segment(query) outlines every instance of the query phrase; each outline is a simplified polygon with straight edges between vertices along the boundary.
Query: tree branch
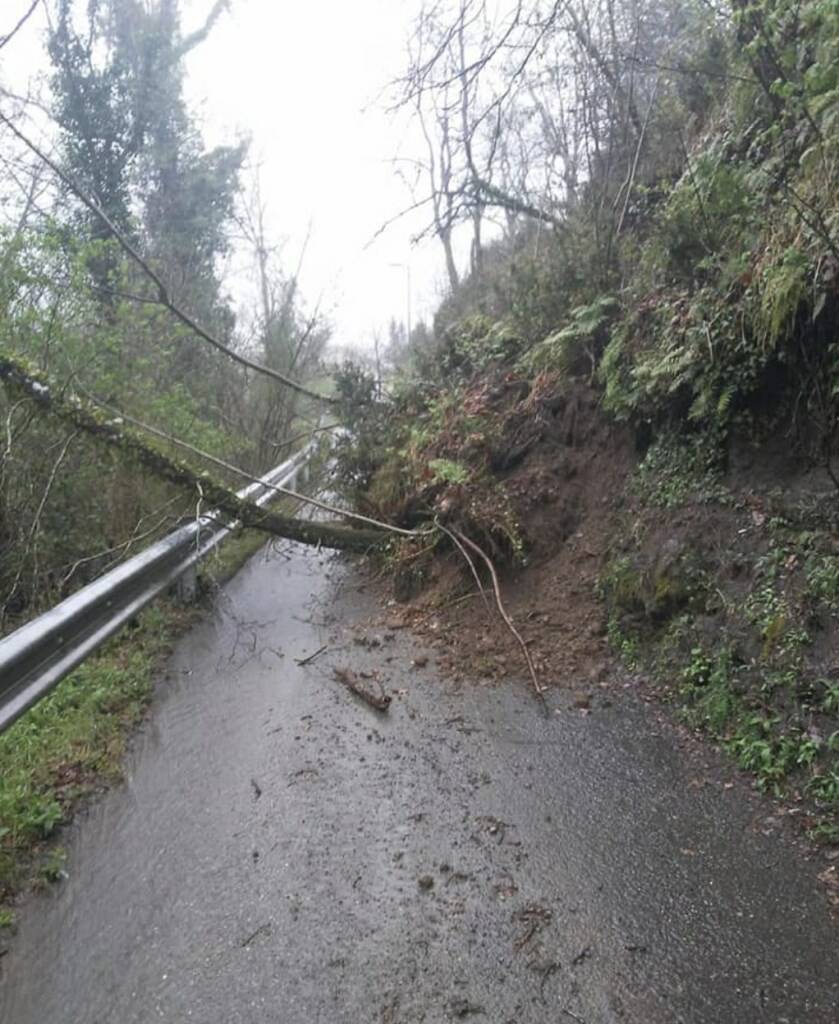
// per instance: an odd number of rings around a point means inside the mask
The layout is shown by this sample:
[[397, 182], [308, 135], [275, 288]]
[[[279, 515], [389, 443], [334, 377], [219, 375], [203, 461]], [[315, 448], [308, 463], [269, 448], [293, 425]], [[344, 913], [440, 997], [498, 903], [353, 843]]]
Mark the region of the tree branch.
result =
[[93, 198], [84, 191], [74, 178], [62, 169], [31, 140], [4, 114], [0, 111], [0, 123], [6, 126], [12, 134], [52, 170], [90, 212], [101, 222], [123, 250], [138, 266], [154, 285], [159, 303], [197, 336], [241, 365], [256, 372], [273, 378], [291, 389], [316, 401], [332, 405], [338, 404], [337, 399], [318, 394], [270, 367], [257, 363], [227, 346], [199, 324], [173, 301], [162, 279]]
[[84, 392], [86, 398], [96, 405], [107, 410], [117, 417], [175, 446], [183, 449], [217, 466], [234, 475], [253, 483], [263, 483], [265, 487], [277, 493], [328, 512], [381, 529], [410, 537], [416, 536], [414, 532], [379, 521], [366, 516], [340, 509], [319, 500], [278, 485], [263, 482], [262, 478], [174, 436], [127, 414]]
[[190, 51], [205, 41], [222, 14], [230, 9], [230, 0], [216, 0], [202, 26], [185, 37], [175, 51], [175, 61], [179, 60], [186, 56]]
[[23, 15], [11, 31], [5, 35], [0, 37], [0, 49], [6, 46], [24, 26], [32, 16], [42, 0], [34, 0], [28, 9]]
[[121, 452], [145, 470], [178, 487], [200, 494], [208, 504], [243, 524], [294, 541], [312, 545], [355, 551], [366, 551], [383, 543], [387, 535], [379, 529], [353, 529], [339, 523], [307, 521], [269, 511], [243, 499], [205, 473], [197, 473], [185, 464], [170, 458], [147, 444], [140, 435], [100, 416], [77, 396], [66, 396], [44, 376], [8, 354], [0, 352], [0, 380], [15, 391], [31, 398], [36, 408], [63, 421], [108, 447]]

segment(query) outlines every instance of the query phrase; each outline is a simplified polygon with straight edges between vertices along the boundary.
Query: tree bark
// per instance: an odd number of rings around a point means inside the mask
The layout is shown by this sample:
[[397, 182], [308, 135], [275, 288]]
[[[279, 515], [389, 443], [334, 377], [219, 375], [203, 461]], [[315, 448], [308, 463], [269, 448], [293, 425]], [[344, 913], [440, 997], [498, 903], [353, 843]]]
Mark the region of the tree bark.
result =
[[68, 393], [22, 362], [5, 353], [0, 353], [0, 380], [8, 387], [32, 400], [36, 408], [66, 423], [112, 449], [117, 449], [143, 469], [176, 486], [200, 495], [209, 509], [213, 508], [251, 527], [294, 541], [312, 545], [351, 551], [365, 551], [383, 544], [388, 534], [377, 529], [355, 529], [340, 523], [307, 521], [268, 510], [242, 499], [234, 492], [217, 482], [206, 472], [197, 472], [183, 462], [170, 458], [150, 445], [138, 434], [112, 419], [106, 418], [77, 396]]

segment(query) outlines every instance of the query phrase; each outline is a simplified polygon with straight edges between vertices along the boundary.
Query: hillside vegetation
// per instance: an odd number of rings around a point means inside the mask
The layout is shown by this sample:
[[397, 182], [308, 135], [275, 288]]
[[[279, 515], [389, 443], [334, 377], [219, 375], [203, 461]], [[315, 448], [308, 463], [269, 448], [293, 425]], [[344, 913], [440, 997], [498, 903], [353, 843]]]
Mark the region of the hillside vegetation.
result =
[[[215, 3], [202, 26], [185, 32], [177, 0], [51, 0], [28, 11], [44, 23], [42, 65], [47, 73], [38, 93], [9, 79], [0, 63], [0, 354], [53, 386], [54, 393], [95, 404], [103, 423], [131, 424], [149, 438], [147, 443], [204, 471], [206, 461], [163, 439], [167, 434], [250, 472], [263, 472], [287, 457], [305, 432], [314, 403], [243, 365], [242, 358], [317, 386], [329, 328], [319, 316], [306, 313], [294, 275], [283, 272], [279, 246], [267, 236], [265, 209], [244, 141], [208, 148], [185, 98], [185, 60], [214, 31], [228, 4]], [[0, 636], [55, 603], [202, 508], [202, 494], [180, 491], [141, 469], [122, 453], [104, 454], [78, 425], [45, 418], [39, 404], [4, 378], [0, 404]], [[250, 265], [253, 286], [234, 303], [229, 260], [234, 253]], [[0, 54], [19, 45], [14, 33], [0, 39]], [[209, 335], [241, 359], [237, 362], [205, 339]], [[227, 473], [223, 481], [239, 489], [243, 478]], [[162, 433], [149, 435], [136, 421]]]
[[[397, 88], [427, 130], [428, 161], [416, 185], [426, 189], [429, 226], [445, 250], [450, 292], [433, 319], [394, 350], [388, 403], [377, 402], [375, 381], [359, 367], [346, 367], [341, 383], [354, 435], [339, 441], [343, 487], [364, 510], [407, 526], [436, 518], [480, 541], [505, 573], [509, 596], [548, 680], [576, 671], [565, 646], [534, 624], [583, 612], [594, 629], [694, 727], [708, 731], [765, 788], [791, 797], [810, 832], [825, 839], [839, 839], [839, 581], [837, 419], [839, 408], [839, 4], [825, 0], [659, 4], [613, 0], [593, 4], [513, 5], [503, 18], [470, 1], [436, 7], [417, 24], [411, 65]], [[452, 608], [448, 624], [466, 627], [472, 581], [444, 536], [433, 545], [408, 544], [394, 554], [398, 594]], [[486, 670], [509, 671], [510, 661], [496, 640], [483, 635]], [[471, 236], [470, 266], [458, 267], [453, 239]]]

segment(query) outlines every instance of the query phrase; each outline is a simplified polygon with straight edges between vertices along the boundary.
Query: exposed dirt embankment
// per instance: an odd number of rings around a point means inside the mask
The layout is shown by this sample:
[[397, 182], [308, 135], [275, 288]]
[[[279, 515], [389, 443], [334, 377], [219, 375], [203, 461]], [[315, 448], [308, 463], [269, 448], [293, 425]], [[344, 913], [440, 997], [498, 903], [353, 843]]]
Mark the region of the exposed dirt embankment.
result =
[[[839, 544], [835, 492], [828, 478], [808, 471], [777, 446], [732, 452], [726, 469], [697, 442], [660, 438], [643, 455], [631, 430], [616, 424], [601, 412], [596, 393], [585, 388], [495, 401], [495, 465], [505, 465], [498, 453], [506, 449], [514, 463], [464, 485], [458, 481], [431, 493], [436, 508], [451, 521], [485, 524], [494, 499], [515, 531], [518, 557], [513, 558], [491, 536], [485, 541], [500, 569], [502, 600], [527, 644], [540, 679], [547, 686], [568, 689], [583, 712], [609, 701], [610, 687], [633, 685], [647, 698], [674, 704], [679, 717], [693, 731], [709, 735], [759, 787], [784, 799], [786, 810], [815, 838], [834, 843], [839, 837]], [[527, 673], [518, 641], [504, 625], [494, 602], [490, 578], [482, 574], [483, 594], [455, 546], [411, 559], [398, 568], [396, 592], [404, 599], [408, 577], [414, 592], [390, 609], [390, 618], [413, 626], [441, 651], [441, 663], [454, 676], [488, 680]], [[463, 446], [441, 446], [441, 457], [465, 461]]]
[[[525, 547], [520, 563], [502, 572], [502, 600], [528, 644], [541, 680], [547, 685], [573, 686], [583, 695], [604, 676], [609, 655], [603, 607], [597, 596], [597, 584], [608, 552], [616, 514], [622, 506], [627, 477], [636, 458], [627, 432], [608, 423], [598, 412], [596, 397], [583, 389], [539, 417], [538, 433], [516, 467], [498, 475]], [[482, 596], [462, 557], [452, 548], [427, 568], [422, 591], [393, 612], [396, 617], [410, 623], [445, 651], [442, 662], [454, 676], [493, 679], [520, 672], [524, 665], [520, 646], [499, 617], [488, 579]], [[516, 435], [523, 432], [520, 412], [511, 412], [504, 432], [514, 453]], [[442, 498], [444, 507], [455, 499]]]

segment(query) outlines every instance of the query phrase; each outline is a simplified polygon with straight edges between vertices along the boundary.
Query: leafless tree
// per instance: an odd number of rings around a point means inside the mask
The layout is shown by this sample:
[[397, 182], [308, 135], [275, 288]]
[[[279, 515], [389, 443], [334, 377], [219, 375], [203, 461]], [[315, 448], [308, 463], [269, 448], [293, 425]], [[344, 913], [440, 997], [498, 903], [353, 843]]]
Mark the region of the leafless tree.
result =
[[430, 155], [425, 176], [434, 230], [444, 247], [450, 284], [454, 287], [450, 256], [452, 231], [461, 223], [470, 225], [472, 238], [471, 275], [482, 272], [483, 226], [488, 210], [502, 212], [508, 230], [524, 218], [560, 234], [585, 191], [598, 213], [592, 226], [605, 265], [611, 265], [615, 239], [625, 222], [636, 184], [648, 176], [647, 155], [664, 110], [660, 102], [692, 43], [691, 20], [679, 3], [652, 4], [651, 0], [556, 0], [550, 3], [516, 0], [500, 8], [483, 0], [441, 0], [425, 8], [416, 22], [408, 70], [398, 82], [400, 104], [417, 113]]

